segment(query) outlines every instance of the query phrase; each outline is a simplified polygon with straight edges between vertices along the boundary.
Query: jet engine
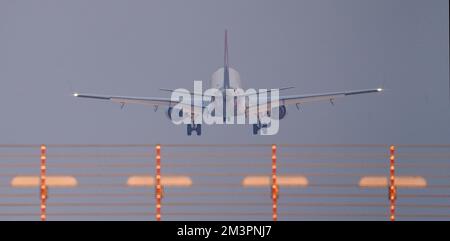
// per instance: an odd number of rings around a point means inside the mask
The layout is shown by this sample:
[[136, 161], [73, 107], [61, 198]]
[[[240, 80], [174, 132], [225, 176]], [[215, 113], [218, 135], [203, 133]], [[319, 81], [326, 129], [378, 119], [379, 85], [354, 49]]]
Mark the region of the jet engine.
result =
[[[287, 114], [287, 110], [285, 105], [280, 105], [278, 109], [279, 109], [278, 119], [281, 120], [281, 119], [285, 118], [286, 114]], [[268, 110], [267, 115], [270, 116], [272, 116], [269, 114], [271, 114]]]
[[[173, 112], [172, 114], [173, 110], [173, 107], [169, 107], [166, 113], [166, 116], [171, 120], [172, 120], [172, 116]], [[178, 117], [183, 117], [183, 112], [181, 109], [178, 114], [180, 116]]]
[[279, 107], [279, 118], [280, 120], [284, 118], [286, 115], [287, 114], [287, 110], [285, 105], [283, 105]]

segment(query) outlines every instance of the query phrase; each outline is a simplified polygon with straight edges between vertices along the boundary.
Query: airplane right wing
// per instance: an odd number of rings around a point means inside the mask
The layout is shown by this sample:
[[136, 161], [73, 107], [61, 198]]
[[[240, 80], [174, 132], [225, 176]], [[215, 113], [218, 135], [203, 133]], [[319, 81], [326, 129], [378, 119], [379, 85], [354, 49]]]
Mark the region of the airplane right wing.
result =
[[292, 104], [297, 104], [309, 102], [313, 102], [325, 100], [330, 100], [332, 101], [337, 98], [342, 97], [354, 95], [373, 93], [380, 92], [384, 90], [380, 88], [376, 88], [378, 89], [368, 89], [360, 90], [348, 91], [336, 92], [326, 93], [312, 94], [300, 95], [284, 96], [280, 96], [280, 102], [287, 105]]
[[[286, 105], [290, 105], [295, 104], [295, 105], [312, 102], [322, 101], [327, 100], [333, 103], [333, 101], [337, 98], [349, 96], [362, 94], [375, 93], [383, 91], [382, 88], [373, 89], [355, 90], [351, 91], [333, 92], [327, 93], [309, 94], [301, 95], [279, 96], [279, 106]], [[261, 103], [253, 106], [249, 106], [249, 113], [258, 113], [263, 112], [267, 110], [267, 105], [271, 105], [270, 101], [265, 103]]]

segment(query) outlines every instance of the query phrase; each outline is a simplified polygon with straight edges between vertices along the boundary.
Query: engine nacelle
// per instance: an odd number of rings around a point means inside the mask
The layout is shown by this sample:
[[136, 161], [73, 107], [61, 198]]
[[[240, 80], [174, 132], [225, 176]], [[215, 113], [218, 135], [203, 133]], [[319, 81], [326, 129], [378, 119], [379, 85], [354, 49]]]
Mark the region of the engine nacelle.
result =
[[[174, 107], [169, 107], [166, 113], [166, 116], [171, 120], [172, 120], [173, 108]], [[178, 117], [183, 117], [183, 112], [181, 109], [178, 114], [180, 116]]]
[[[279, 109], [278, 119], [280, 120], [284, 118], [285, 118], [286, 114], [287, 114], [287, 110], [285, 105], [280, 105], [278, 109]], [[267, 114], [268, 116], [272, 116], [270, 114], [270, 111], [268, 111]]]
[[279, 107], [279, 118], [280, 120], [284, 118], [285, 118], [286, 114], [287, 114], [287, 110], [285, 105], [283, 105]]

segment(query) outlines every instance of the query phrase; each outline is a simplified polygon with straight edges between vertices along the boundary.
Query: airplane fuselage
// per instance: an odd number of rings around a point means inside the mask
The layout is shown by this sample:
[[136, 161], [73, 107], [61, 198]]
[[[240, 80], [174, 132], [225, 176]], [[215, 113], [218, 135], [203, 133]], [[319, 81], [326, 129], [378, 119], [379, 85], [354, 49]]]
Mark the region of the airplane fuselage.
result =
[[[246, 106], [245, 98], [237, 98], [233, 95], [228, 95], [227, 90], [236, 93], [237, 90], [242, 90], [242, 85], [240, 77], [239, 72], [232, 68], [226, 66], [221, 68], [220, 68], [212, 74], [210, 84], [210, 88], [217, 89], [220, 91], [223, 99], [222, 104], [224, 121], [227, 117], [226, 112], [226, 106], [237, 106], [242, 105]], [[236, 107], [236, 116], [243, 115], [245, 114], [245, 110], [242, 110]]]

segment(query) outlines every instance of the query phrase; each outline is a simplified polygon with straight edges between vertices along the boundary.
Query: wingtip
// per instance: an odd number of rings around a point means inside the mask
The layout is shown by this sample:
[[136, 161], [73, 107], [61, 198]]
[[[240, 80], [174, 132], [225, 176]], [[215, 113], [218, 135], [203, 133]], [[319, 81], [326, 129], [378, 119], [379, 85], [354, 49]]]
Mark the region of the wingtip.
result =
[[73, 95], [71, 96], [77, 97], [80, 95], [76, 92], [75, 92], [71, 94]]

